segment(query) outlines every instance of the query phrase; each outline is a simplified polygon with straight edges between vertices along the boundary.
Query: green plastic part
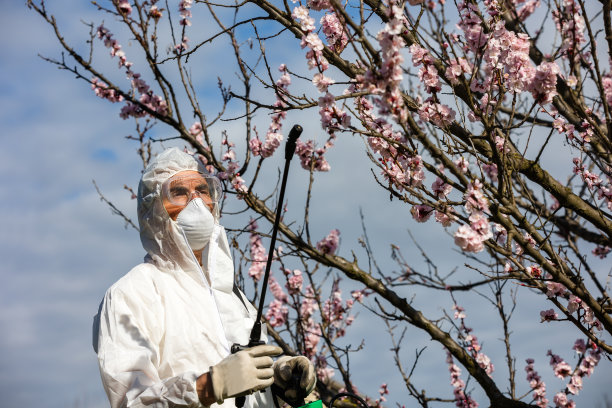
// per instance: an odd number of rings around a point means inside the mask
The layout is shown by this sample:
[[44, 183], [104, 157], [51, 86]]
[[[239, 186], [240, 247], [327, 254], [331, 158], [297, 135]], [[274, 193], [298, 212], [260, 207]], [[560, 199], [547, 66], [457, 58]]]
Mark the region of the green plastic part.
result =
[[298, 408], [322, 408], [322, 401], [320, 400], [316, 400], [300, 407]]

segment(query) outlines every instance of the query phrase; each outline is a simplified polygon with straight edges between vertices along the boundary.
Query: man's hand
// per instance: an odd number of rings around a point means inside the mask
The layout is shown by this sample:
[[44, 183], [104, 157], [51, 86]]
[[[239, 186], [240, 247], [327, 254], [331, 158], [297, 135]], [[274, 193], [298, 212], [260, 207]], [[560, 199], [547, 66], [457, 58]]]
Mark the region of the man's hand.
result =
[[273, 361], [271, 357], [282, 353], [282, 349], [276, 346], [268, 345], [262, 345], [243, 350], [228, 356], [216, 365], [210, 368], [210, 375], [215, 399], [217, 403], [221, 404], [224, 399], [248, 394], [265, 388], [273, 384], [274, 378]]
[[[287, 356], [283, 356], [274, 363], [274, 384], [285, 391], [285, 396], [291, 399], [305, 398], [314, 388], [316, 384], [316, 379], [314, 367], [310, 361], [306, 357], [302, 356], [293, 357]], [[292, 384], [291, 379], [295, 372], [299, 377], [299, 384]]]

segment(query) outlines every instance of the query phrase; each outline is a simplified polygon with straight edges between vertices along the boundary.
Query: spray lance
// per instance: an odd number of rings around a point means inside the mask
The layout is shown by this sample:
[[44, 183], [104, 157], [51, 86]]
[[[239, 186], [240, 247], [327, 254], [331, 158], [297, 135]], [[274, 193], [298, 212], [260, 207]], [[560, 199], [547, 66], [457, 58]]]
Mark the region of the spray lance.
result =
[[[290, 163], [296, 148], [296, 143], [303, 130], [300, 125], [294, 125], [289, 134], [285, 149], [285, 164], [275, 218], [268, 255], [262, 286], [262, 291], [259, 303], [257, 315], [251, 331], [248, 345], [233, 344], [230, 352], [235, 353], [241, 350], [264, 344], [261, 340], [262, 324], [262, 317], [272, 260], [281, 214]], [[280, 396], [281, 398], [294, 408], [322, 408], [322, 400], [315, 401], [305, 404], [304, 398], [308, 395], [300, 394], [300, 372], [294, 371], [288, 388], [297, 390], [298, 395], [294, 398], [290, 398], [285, 395], [283, 390], [273, 384], [272, 389], [273, 393]], [[347, 397], [356, 399], [362, 407], [369, 408], [363, 399], [351, 393], [344, 392], [338, 394], [332, 398], [329, 406], [332, 406], [334, 401], [339, 398]], [[245, 396], [235, 398], [236, 407], [241, 408], [245, 405]]]
[[[285, 164], [275, 218], [263, 281], [257, 316], [251, 331], [248, 345], [233, 344], [230, 352], [235, 353], [241, 350], [263, 344], [261, 340], [262, 326], [262, 317], [272, 260], [284, 199], [285, 191], [290, 163], [296, 148], [296, 142], [303, 130], [300, 125], [294, 125], [289, 134], [285, 149]], [[300, 407], [305, 405], [304, 401], [305, 395], [298, 395], [295, 399], [287, 398], [282, 391], [273, 385], [273, 391], [280, 396], [293, 407]], [[294, 372], [292, 378], [290, 388], [300, 389], [299, 386], [292, 387], [292, 385], [299, 385], [300, 378], [299, 373]], [[236, 406], [240, 408], [244, 406], [245, 400], [245, 396], [235, 398]]]

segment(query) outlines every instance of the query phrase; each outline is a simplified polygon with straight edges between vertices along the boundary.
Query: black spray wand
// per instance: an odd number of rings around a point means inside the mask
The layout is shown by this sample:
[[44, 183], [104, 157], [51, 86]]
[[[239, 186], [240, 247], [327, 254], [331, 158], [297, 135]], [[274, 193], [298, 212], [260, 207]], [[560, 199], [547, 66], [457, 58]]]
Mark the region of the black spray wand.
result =
[[257, 316], [253, 327], [250, 334], [249, 347], [261, 344], [261, 322], [270, 272], [273, 255], [284, 199], [285, 190], [288, 176], [289, 167], [296, 148], [296, 142], [303, 130], [300, 125], [294, 125], [289, 134], [285, 149], [285, 164], [279, 198], [277, 204], [276, 215], [272, 233], [269, 251], [262, 286], [262, 291], [259, 304]]
[[[244, 349], [263, 344], [261, 340], [262, 325], [261, 321], [263, 311], [273, 255], [284, 199], [286, 185], [290, 163], [296, 148], [296, 142], [303, 130], [300, 125], [294, 125], [291, 130], [288, 137], [285, 148], [285, 164], [279, 198], [277, 204], [276, 214], [264, 276], [262, 287], [262, 291], [259, 304], [257, 316], [250, 334], [248, 346], [243, 346], [239, 344], [234, 344], [231, 349], [232, 354]], [[245, 396], [235, 398], [236, 407], [243, 407], [245, 402]], [[292, 406], [300, 406], [304, 403], [297, 403], [300, 404]]]

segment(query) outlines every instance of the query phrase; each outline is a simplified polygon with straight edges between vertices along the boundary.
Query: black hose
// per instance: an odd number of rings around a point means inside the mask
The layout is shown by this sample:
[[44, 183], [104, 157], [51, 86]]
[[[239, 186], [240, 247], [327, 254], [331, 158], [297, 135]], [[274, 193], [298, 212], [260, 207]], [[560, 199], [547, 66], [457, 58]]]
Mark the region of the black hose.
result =
[[328, 407], [332, 408], [333, 407], [333, 403], [338, 399], [343, 397], [347, 397], [352, 398], [358, 401], [365, 408], [370, 408], [367, 404], [362, 398], [355, 394], [348, 392], [341, 392], [337, 394], [330, 400]]

